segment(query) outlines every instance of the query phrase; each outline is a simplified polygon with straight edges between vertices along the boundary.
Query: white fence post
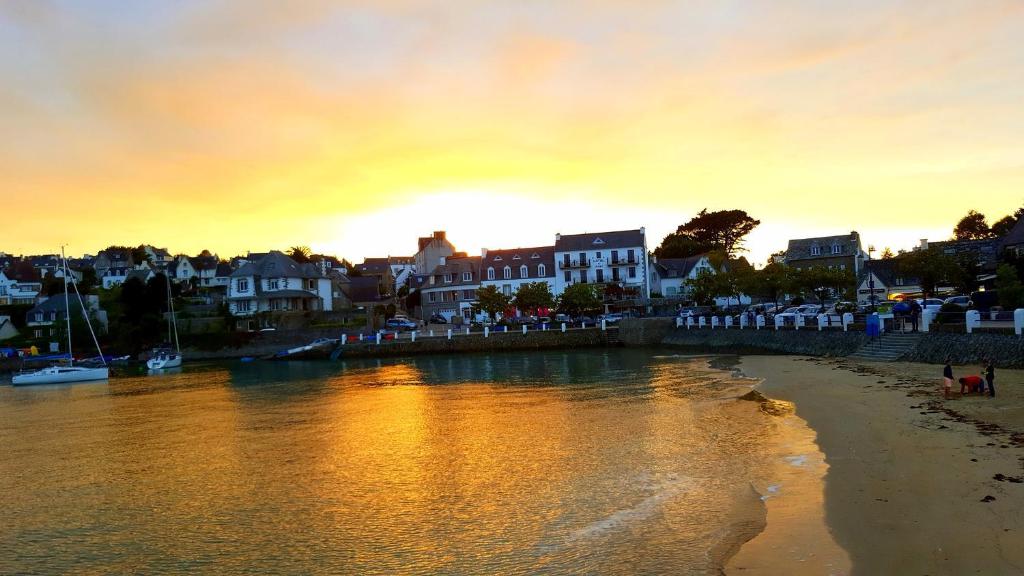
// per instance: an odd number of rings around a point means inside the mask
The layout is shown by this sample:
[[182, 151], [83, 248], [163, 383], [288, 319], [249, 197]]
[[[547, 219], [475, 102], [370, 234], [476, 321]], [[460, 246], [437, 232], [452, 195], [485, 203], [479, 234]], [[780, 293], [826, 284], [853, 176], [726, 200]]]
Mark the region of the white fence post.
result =
[[381, 341], [381, 333], [379, 332], [375, 334], [376, 341], [376, 345], [380, 345]]
[[741, 330], [747, 327], [749, 327], [749, 319], [747, 315], [748, 314], [741, 314], [739, 317], [739, 327]]
[[805, 325], [805, 323], [803, 315], [797, 312], [794, 316], [794, 324], [795, 330], [799, 330], [800, 327]]
[[447, 332], [447, 339], [450, 340], [452, 339], [452, 334], [453, 336], [452, 329], [448, 329]]
[[965, 316], [966, 332], [971, 334], [974, 328], [980, 327], [981, 323], [980, 313], [976, 310], [968, 310]]
[[707, 324], [706, 318], [704, 316], [700, 316], [698, 319], [698, 327], [701, 328], [705, 328]]
[[489, 327], [484, 326], [484, 337], [487, 338], [489, 337]]
[[818, 314], [817, 318], [818, 330], [819, 332], [823, 330], [827, 321], [827, 315], [823, 313], [822, 314]]
[[765, 316], [763, 315], [757, 315], [755, 318], [755, 326], [757, 330], [759, 330], [763, 327], [765, 327]]
[[1014, 312], [1014, 330], [1016, 335], [1020, 336], [1024, 330], [1024, 309], [1015, 309]]
[[605, 319], [602, 319], [601, 322], [601, 329], [602, 331], [606, 331], [607, 328]]
[[852, 313], [847, 312], [842, 315], [842, 323], [844, 332], [848, 331], [849, 326], [853, 323], [854, 317]]
[[719, 317], [715, 316], [711, 316], [711, 329], [714, 329], [715, 327], [720, 325], [720, 321]]
[[416, 332], [415, 330], [411, 332], [411, 341], [414, 342], [416, 341], [417, 330]]
[[343, 345], [347, 343], [347, 334], [344, 334], [343, 332], [341, 339], [341, 344]]
[[470, 335], [470, 329], [471, 328], [467, 327], [465, 329], [465, 335]]
[[687, 316], [685, 320], [685, 323], [688, 330], [692, 328], [694, 324], [694, 321], [692, 316]]
[[522, 327], [522, 332], [525, 336], [527, 333], [527, 325], [524, 324]]
[[724, 319], [724, 325], [725, 329], [727, 329], [731, 326], [733, 325], [733, 318], [731, 315], [727, 315]]
[[566, 323], [562, 322], [564, 323], [561, 323], [561, 332], [564, 333], [566, 332]]
[[777, 332], [784, 323], [784, 317], [780, 316], [781, 315], [776, 315], [774, 318], [774, 327]]
[[936, 311], [926, 309], [922, 311], [921, 318], [921, 323], [920, 328], [921, 332], [929, 332], [931, 323], [933, 322], [936, 315]]

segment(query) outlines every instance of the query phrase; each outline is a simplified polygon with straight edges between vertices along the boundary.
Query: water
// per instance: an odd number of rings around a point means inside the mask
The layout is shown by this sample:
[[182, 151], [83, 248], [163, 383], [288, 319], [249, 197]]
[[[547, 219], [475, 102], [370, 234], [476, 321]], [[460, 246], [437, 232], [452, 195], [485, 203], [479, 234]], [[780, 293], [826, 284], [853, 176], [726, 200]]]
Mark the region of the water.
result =
[[765, 506], [751, 484], [765, 475], [775, 424], [752, 403], [735, 400], [752, 383], [708, 364], [707, 360], [656, 356], [649, 352], [624, 350], [439, 357], [336, 363], [231, 363], [191, 366], [176, 374], [114, 378], [107, 384], [22, 388], [0, 387], [0, 573], [292, 573], [297, 574], [716, 573], [723, 558], [762, 526]]

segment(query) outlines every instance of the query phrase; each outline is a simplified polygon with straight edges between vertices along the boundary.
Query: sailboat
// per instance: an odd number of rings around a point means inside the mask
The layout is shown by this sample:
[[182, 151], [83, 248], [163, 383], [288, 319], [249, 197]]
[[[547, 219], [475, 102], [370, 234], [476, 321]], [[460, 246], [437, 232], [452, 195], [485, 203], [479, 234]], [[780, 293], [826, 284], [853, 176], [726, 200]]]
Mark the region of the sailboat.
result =
[[[65, 319], [67, 328], [68, 344], [67, 365], [55, 365], [34, 371], [20, 372], [12, 377], [12, 384], [16, 386], [40, 384], [71, 383], [104, 380], [109, 379], [109, 370], [92, 327], [83, 299], [69, 271], [62, 246], [62, 264], [64, 276]], [[74, 289], [82, 312], [99, 355], [100, 367], [75, 366], [72, 352], [71, 323], [71, 313], [68, 290], [69, 278], [71, 285]]]
[[169, 277], [165, 272], [164, 276], [167, 283], [167, 288], [169, 317], [168, 322], [168, 335], [169, 339], [173, 334], [174, 342], [174, 348], [172, 349], [169, 344], [158, 348], [154, 349], [150, 357], [147, 361], [147, 367], [151, 370], [162, 370], [181, 366], [182, 358], [176, 325], [176, 318], [173, 303], [172, 292]]

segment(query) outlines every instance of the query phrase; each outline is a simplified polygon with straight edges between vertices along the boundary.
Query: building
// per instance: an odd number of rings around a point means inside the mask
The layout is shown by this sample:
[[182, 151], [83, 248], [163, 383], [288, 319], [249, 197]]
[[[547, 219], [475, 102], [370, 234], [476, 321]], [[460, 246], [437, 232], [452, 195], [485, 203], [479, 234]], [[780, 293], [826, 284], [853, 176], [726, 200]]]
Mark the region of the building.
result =
[[480, 269], [480, 286], [493, 286], [507, 296], [513, 297], [523, 283], [542, 282], [547, 284], [552, 294], [557, 294], [556, 271], [553, 246], [491, 250], [483, 248]]
[[112, 247], [98, 252], [93, 265], [97, 278], [103, 279], [107, 274], [108, 270], [113, 269], [127, 270], [133, 268], [135, 264], [130, 249]]
[[190, 257], [182, 254], [176, 257], [172, 262], [168, 264], [167, 271], [169, 278], [177, 283], [190, 283], [193, 278], [198, 278], [198, 274], [193, 265]]
[[418, 250], [413, 258], [416, 273], [421, 274], [430, 274], [435, 268], [441, 264], [443, 258], [452, 257], [455, 253], [455, 247], [447, 240], [445, 231], [434, 231], [431, 236], [418, 238]]
[[716, 273], [706, 253], [685, 258], [651, 258], [651, 291], [660, 294], [666, 298], [688, 298], [690, 293], [688, 282], [695, 279], [702, 273]]
[[[30, 304], [34, 303], [36, 298], [42, 290], [42, 283], [34, 280], [25, 281], [17, 279], [16, 274], [13, 270], [6, 272], [0, 270], [0, 305], [21, 304]], [[7, 273], [11, 274], [10, 278]]]
[[784, 262], [793, 268], [802, 269], [821, 267], [832, 269], [847, 270], [856, 276], [860, 274], [866, 255], [862, 248], [859, 234], [855, 231], [842, 235], [797, 239], [789, 240]]
[[613, 284], [621, 287], [626, 298], [650, 298], [650, 289], [645, 228], [635, 230], [615, 231], [569, 235], [556, 234], [554, 256], [556, 267], [556, 294], [560, 294], [569, 286], [576, 283]]
[[189, 257], [188, 260], [197, 279], [198, 286], [206, 288], [215, 286], [218, 272], [219, 258], [216, 254], [211, 254], [208, 250], [204, 250], [202, 253], [195, 257]]
[[18, 336], [19, 332], [13, 324], [11, 317], [6, 315], [0, 315], [0, 341], [7, 340]]
[[457, 256], [459, 257], [441, 257], [440, 263], [428, 276], [420, 291], [420, 307], [422, 319], [428, 320], [435, 315], [441, 315], [448, 323], [457, 317], [465, 320], [473, 317], [472, 309], [476, 299], [476, 292], [480, 287], [480, 275], [481, 257]]
[[403, 286], [407, 285], [411, 277], [416, 273], [415, 258], [406, 256], [389, 256], [388, 261], [391, 271], [391, 275], [394, 281], [393, 293], [397, 294], [398, 290]]
[[363, 262], [354, 266], [361, 277], [373, 277], [377, 279], [379, 292], [383, 296], [394, 294], [395, 280], [392, 274], [392, 269], [388, 258], [384, 257], [382, 258], [365, 258]]
[[[1001, 239], [992, 238], [988, 239], [968, 240], [953, 240], [930, 242], [926, 239], [922, 239], [917, 249], [922, 250], [932, 249], [963, 262], [968, 262], [977, 266], [978, 276], [994, 275], [998, 262], [1001, 248], [1004, 244]], [[1012, 232], [1006, 236], [1011, 237]]]
[[1020, 218], [1006, 235], [998, 241], [998, 251], [1001, 253], [1008, 253], [1014, 257], [1019, 258], [1024, 255], [1024, 218]]
[[[32, 338], [47, 338], [56, 336], [64, 333], [66, 316], [69, 304], [73, 314], [80, 315], [82, 307], [77, 297], [65, 298], [64, 294], [59, 294], [41, 300], [26, 313], [26, 330]], [[82, 300], [94, 321], [92, 326], [100, 332], [106, 332], [108, 321], [106, 312], [100, 308], [98, 296], [94, 295], [82, 295]]]
[[919, 279], [905, 276], [900, 270], [900, 257], [894, 257], [877, 260], [868, 260], [864, 262], [862, 273], [858, 279], [857, 296], [858, 303], [864, 304], [875, 303], [891, 299], [895, 296], [909, 293], [918, 295], [922, 290]]
[[280, 313], [310, 311], [329, 311], [333, 309], [331, 281], [319, 272], [318, 267], [312, 264], [299, 264], [279, 251], [272, 251], [264, 257], [240, 267], [231, 274], [228, 289], [229, 311], [236, 316], [249, 316], [266, 312]]
[[165, 270], [170, 263], [174, 259], [166, 248], [159, 248], [149, 245], [144, 245], [142, 248], [144, 252], [149, 258], [149, 262], [154, 269], [160, 271]]

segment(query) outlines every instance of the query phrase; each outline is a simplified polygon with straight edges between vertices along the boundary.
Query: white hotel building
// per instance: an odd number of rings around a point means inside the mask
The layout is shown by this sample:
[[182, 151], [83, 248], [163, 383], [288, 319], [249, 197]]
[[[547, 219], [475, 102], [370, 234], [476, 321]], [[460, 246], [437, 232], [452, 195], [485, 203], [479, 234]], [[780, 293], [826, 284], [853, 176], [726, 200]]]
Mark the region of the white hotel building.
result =
[[617, 283], [627, 290], [634, 290], [637, 297], [650, 298], [650, 289], [645, 228], [636, 230], [616, 231], [567, 235], [557, 234], [554, 249], [554, 258], [557, 269], [555, 277], [555, 294], [561, 294], [567, 286], [576, 283]]

